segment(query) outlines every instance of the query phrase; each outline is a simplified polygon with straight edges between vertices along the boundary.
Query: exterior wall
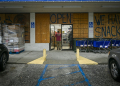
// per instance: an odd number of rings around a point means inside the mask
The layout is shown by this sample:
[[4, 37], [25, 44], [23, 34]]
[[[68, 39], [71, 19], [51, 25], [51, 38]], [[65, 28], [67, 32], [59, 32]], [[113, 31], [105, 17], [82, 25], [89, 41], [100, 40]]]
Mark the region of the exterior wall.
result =
[[46, 49], [48, 52], [49, 48], [49, 43], [35, 43], [35, 28], [31, 28], [31, 22], [35, 22], [35, 13], [30, 13], [30, 38], [31, 42], [29, 43], [25, 43], [25, 50], [28, 51], [43, 51], [41, 50]]

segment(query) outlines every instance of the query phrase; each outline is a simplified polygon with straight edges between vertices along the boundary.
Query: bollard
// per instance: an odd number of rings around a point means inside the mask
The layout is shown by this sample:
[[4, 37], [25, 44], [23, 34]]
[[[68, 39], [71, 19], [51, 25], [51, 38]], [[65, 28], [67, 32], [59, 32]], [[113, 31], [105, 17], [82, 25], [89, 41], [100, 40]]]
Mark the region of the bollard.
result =
[[43, 57], [47, 56], [46, 55], [46, 49], [43, 49]]
[[79, 49], [77, 47], [77, 53], [76, 51], [77, 59], [79, 59]]
[[76, 39], [73, 39], [73, 51], [76, 52]]

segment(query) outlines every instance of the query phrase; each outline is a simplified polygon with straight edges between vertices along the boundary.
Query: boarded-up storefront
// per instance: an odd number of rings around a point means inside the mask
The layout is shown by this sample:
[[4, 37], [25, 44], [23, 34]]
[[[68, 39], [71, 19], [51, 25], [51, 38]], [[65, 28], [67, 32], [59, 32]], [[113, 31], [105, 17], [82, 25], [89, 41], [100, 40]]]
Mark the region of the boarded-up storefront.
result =
[[36, 28], [35, 34], [36, 34], [35, 38], [35, 42], [38, 43], [50, 43], [50, 24], [72, 24], [73, 26], [73, 38], [88, 38], [88, 13], [47, 13], [41, 14], [43, 13], [37, 13], [35, 17], [36, 26], [35, 30]]
[[94, 13], [94, 37], [97, 38], [120, 38], [120, 13]]

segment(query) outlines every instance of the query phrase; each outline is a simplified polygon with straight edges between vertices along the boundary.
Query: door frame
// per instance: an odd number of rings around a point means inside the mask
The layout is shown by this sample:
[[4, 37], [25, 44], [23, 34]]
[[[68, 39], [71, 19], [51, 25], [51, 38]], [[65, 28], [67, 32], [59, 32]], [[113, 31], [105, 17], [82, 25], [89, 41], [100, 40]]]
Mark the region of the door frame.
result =
[[62, 25], [72, 25], [72, 41], [73, 39], [73, 24], [61, 24], [61, 49], [64, 50], [73, 50], [73, 42], [72, 45], [72, 49], [62, 49]]
[[[54, 48], [52, 50], [51, 47], [51, 28], [52, 24], [50, 24], [50, 38], [49, 49], [50, 51], [55, 49], [55, 37], [54, 38]], [[54, 36], [55, 34], [55, 25], [54, 27]]]

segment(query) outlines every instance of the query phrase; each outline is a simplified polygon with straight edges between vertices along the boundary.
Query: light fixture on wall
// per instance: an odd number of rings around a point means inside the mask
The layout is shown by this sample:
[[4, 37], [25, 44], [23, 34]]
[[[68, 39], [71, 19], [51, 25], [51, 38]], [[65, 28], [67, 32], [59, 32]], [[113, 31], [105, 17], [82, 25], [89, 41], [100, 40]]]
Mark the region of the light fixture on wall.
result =
[[81, 8], [81, 6], [63, 6], [63, 8]]
[[105, 5], [107, 6], [103, 5], [102, 4], [102, 8], [120, 8], [120, 5]]
[[62, 8], [62, 6], [42, 6], [45, 8]]
[[5, 6], [5, 8], [23, 8], [23, 6]]

